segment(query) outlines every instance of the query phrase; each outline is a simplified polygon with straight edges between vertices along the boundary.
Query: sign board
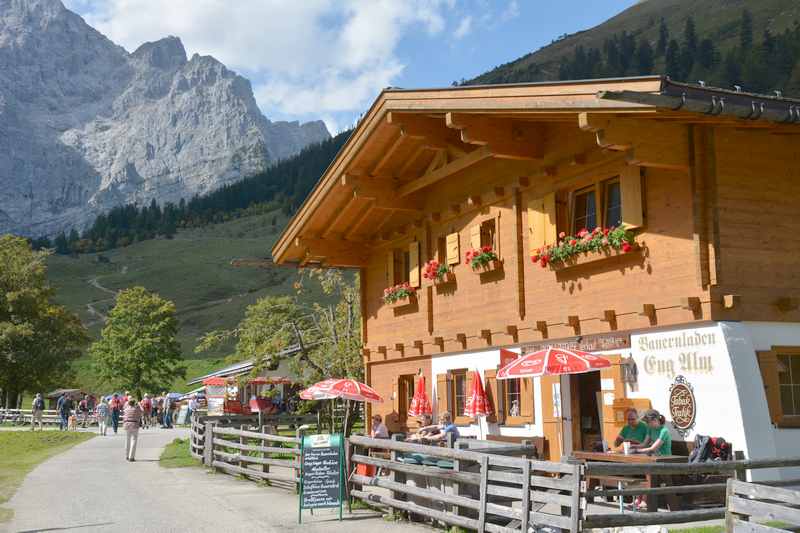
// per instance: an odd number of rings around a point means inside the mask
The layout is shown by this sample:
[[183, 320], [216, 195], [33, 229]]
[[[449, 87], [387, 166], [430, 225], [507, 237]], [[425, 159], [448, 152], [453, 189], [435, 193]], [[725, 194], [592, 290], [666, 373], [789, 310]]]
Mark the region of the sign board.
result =
[[673, 425], [682, 436], [685, 436], [694, 425], [697, 412], [696, 402], [692, 386], [689, 383], [683, 376], [679, 375], [675, 379], [674, 383], [670, 386], [669, 401], [669, 410], [672, 420]]
[[312, 435], [304, 436], [301, 442], [301, 470], [300, 493], [300, 509], [299, 522], [301, 522], [303, 509], [333, 508], [339, 507], [339, 517], [341, 521], [344, 486], [344, 440], [340, 434], [331, 435]]
[[529, 343], [522, 346], [522, 353], [524, 354], [550, 347], [591, 352], [605, 351], [623, 349], [627, 349], [631, 347], [631, 339], [630, 334], [616, 333], [611, 333], [607, 334], [597, 334], [566, 338], [558, 340], [545, 340]]
[[189, 405], [182, 405], [178, 413], [177, 420], [177, 422], [176, 420], [177, 425], [183, 425], [187, 424], [188, 406]]
[[224, 397], [207, 397], [207, 411], [209, 416], [220, 416], [224, 414]]

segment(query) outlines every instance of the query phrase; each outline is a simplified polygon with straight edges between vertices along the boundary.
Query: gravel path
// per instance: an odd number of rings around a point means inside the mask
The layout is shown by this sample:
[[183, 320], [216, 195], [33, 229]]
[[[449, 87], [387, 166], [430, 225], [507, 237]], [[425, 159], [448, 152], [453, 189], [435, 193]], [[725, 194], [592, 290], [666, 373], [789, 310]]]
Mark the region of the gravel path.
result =
[[164, 469], [156, 462], [164, 446], [174, 438], [187, 436], [187, 430], [179, 429], [169, 430], [151, 429], [141, 431], [136, 463], [124, 461], [125, 436], [121, 430], [118, 436], [97, 437], [79, 445], [45, 462], [32, 471], [7, 505], [15, 511], [14, 519], [0, 530], [17, 533], [45, 531], [93, 532], [204, 532], [305, 531], [346, 531], [350, 533], [377, 533], [383, 531], [412, 532], [432, 530], [418, 525], [388, 523], [371, 511], [357, 511], [352, 515], [345, 514], [345, 523], [339, 524], [334, 510], [315, 511], [314, 517], [304, 510], [303, 525], [297, 525], [297, 497], [289, 491], [261, 486], [223, 474], [212, 474], [201, 468]]

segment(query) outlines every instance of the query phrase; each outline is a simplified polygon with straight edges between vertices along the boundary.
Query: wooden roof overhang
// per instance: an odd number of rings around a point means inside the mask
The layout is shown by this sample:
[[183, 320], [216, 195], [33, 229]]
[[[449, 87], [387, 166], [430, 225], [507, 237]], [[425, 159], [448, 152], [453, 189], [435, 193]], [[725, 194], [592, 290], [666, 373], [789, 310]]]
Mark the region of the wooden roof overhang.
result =
[[[445, 179], [452, 179], [502, 162], [521, 176], [547, 175], [554, 166], [572, 162], [582, 154], [566, 153], [554, 141], [558, 133], [586, 131], [597, 133], [597, 147], [621, 151], [630, 148], [612, 138], [609, 121], [635, 127], [631, 119], [654, 119], [668, 126], [671, 121], [702, 123], [744, 123], [743, 116], [728, 113], [698, 112], [704, 93], [679, 94], [680, 85], [658, 76], [636, 78], [415, 90], [385, 89], [378, 97], [273, 247], [272, 253], [275, 263], [340, 267], [361, 267], [367, 265], [369, 250], [382, 240], [389, 240], [394, 230], [420, 225], [429, 200], [425, 190]], [[775, 126], [766, 119], [786, 115], [769, 101], [769, 113], [747, 119], [748, 125]], [[712, 112], [720, 106], [715, 99]]]

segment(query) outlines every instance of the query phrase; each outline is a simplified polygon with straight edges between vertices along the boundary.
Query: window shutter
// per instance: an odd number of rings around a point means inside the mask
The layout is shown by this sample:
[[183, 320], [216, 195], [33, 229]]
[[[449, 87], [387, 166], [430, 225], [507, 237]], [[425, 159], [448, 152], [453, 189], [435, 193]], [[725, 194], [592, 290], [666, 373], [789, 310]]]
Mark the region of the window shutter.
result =
[[500, 215], [499, 211], [494, 220], [495, 224], [495, 230], [494, 237], [493, 248], [499, 259], [501, 257], [500, 248]]
[[494, 414], [487, 416], [487, 421], [494, 423], [502, 423], [503, 419], [503, 411], [501, 408], [501, 400], [499, 383], [496, 377], [497, 369], [486, 369], [484, 372], [484, 376], [486, 392], [489, 403], [492, 407]]
[[386, 263], [386, 269], [387, 287], [393, 286], [395, 284], [394, 265], [394, 251], [390, 250], [387, 254]]
[[775, 352], [757, 352], [759, 366], [761, 373], [764, 388], [771, 420], [773, 424], [779, 424], [782, 414], [782, 410], [780, 400], [780, 396], [778, 370], [778, 361]]
[[399, 413], [400, 393], [399, 381], [399, 377], [396, 377], [392, 383], [392, 407], [394, 413]]
[[412, 287], [420, 287], [420, 263], [419, 259], [420, 245], [419, 241], [414, 241], [409, 244], [409, 282]]
[[438, 374], [436, 377], [437, 388], [436, 386], [436, 414], [438, 415], [445, 411], [448, 411], [449, 400], [448, 389], [448, 374]]
[[529, 252], [534, 252], [543, 246], [556, 243], [557, 239], [556, 203], [555, 198], [555, 193], [551, 193], [542, 198], [533, 198], [529, 200], [528, 205]]
[[460, 262], [459, 233], [452, 233], [447, 235], [446, 242], [447, 264], [450, 265], [458, 264]]
[[481, 228], [480, 224], [475, 224], [470, 229], [470, 247], [473, 249], [480, 249], [481, 245]]
[[526, 423], [534, 423], [534, 405], [533, 382], [533, 378], [520, 378], [520, 416], [524, 419]]
[[642, 184], [642, 180], [639, 167], [635, 166], [628, 166], [623, 171], [620, 177], [620, 183], [622, 222], [626, 227], [633, 228], [642, 226], [644, 222], [643, 217]]

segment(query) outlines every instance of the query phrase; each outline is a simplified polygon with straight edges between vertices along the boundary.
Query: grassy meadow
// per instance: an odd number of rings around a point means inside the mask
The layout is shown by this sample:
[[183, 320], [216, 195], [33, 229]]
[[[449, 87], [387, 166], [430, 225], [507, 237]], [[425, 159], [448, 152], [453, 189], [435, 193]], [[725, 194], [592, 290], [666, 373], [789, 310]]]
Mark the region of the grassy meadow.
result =
[[[179, 339], [186, 361], [188, 378], [204, 374], [224, 364], [224, 357], [232, 352], [233, 345], [228, 345], [209, 353], [195, 354], [194, 349], [200, 336], [213, 329], [233, 328], [243, 317], [246, 307], [264, 296], [291, 293], [297, 276], [296, 269], [284, 267], [263, 268], [249, 267], [233, 267], [230, 262], [235, 259], [268, 257], [272, 245], [286, 222], [286, 218], [279, 214], [276, 227], [271, 224], [276, 212], [243, 218], [201, 228], [180, 230], [173, 240], [157, 239], [133, 244], [127, 247], [99, 253], [75, 256], [51, 256], [48, 260], [48, 273], [58, 301], [78, 314], [93, 336], [98, 338], [102, 325], [102, 317], [114, 304], [114, 291], [140, 285], [175, 302], [180, 325]], [[91, 362], [87, 356], [75, 363], [76, 385], [95, 390], [104, 390], [104, 384], [98, 381], [91, 369]], [[190, 390], [183, 379], [173, 384], [174, 391]]]

